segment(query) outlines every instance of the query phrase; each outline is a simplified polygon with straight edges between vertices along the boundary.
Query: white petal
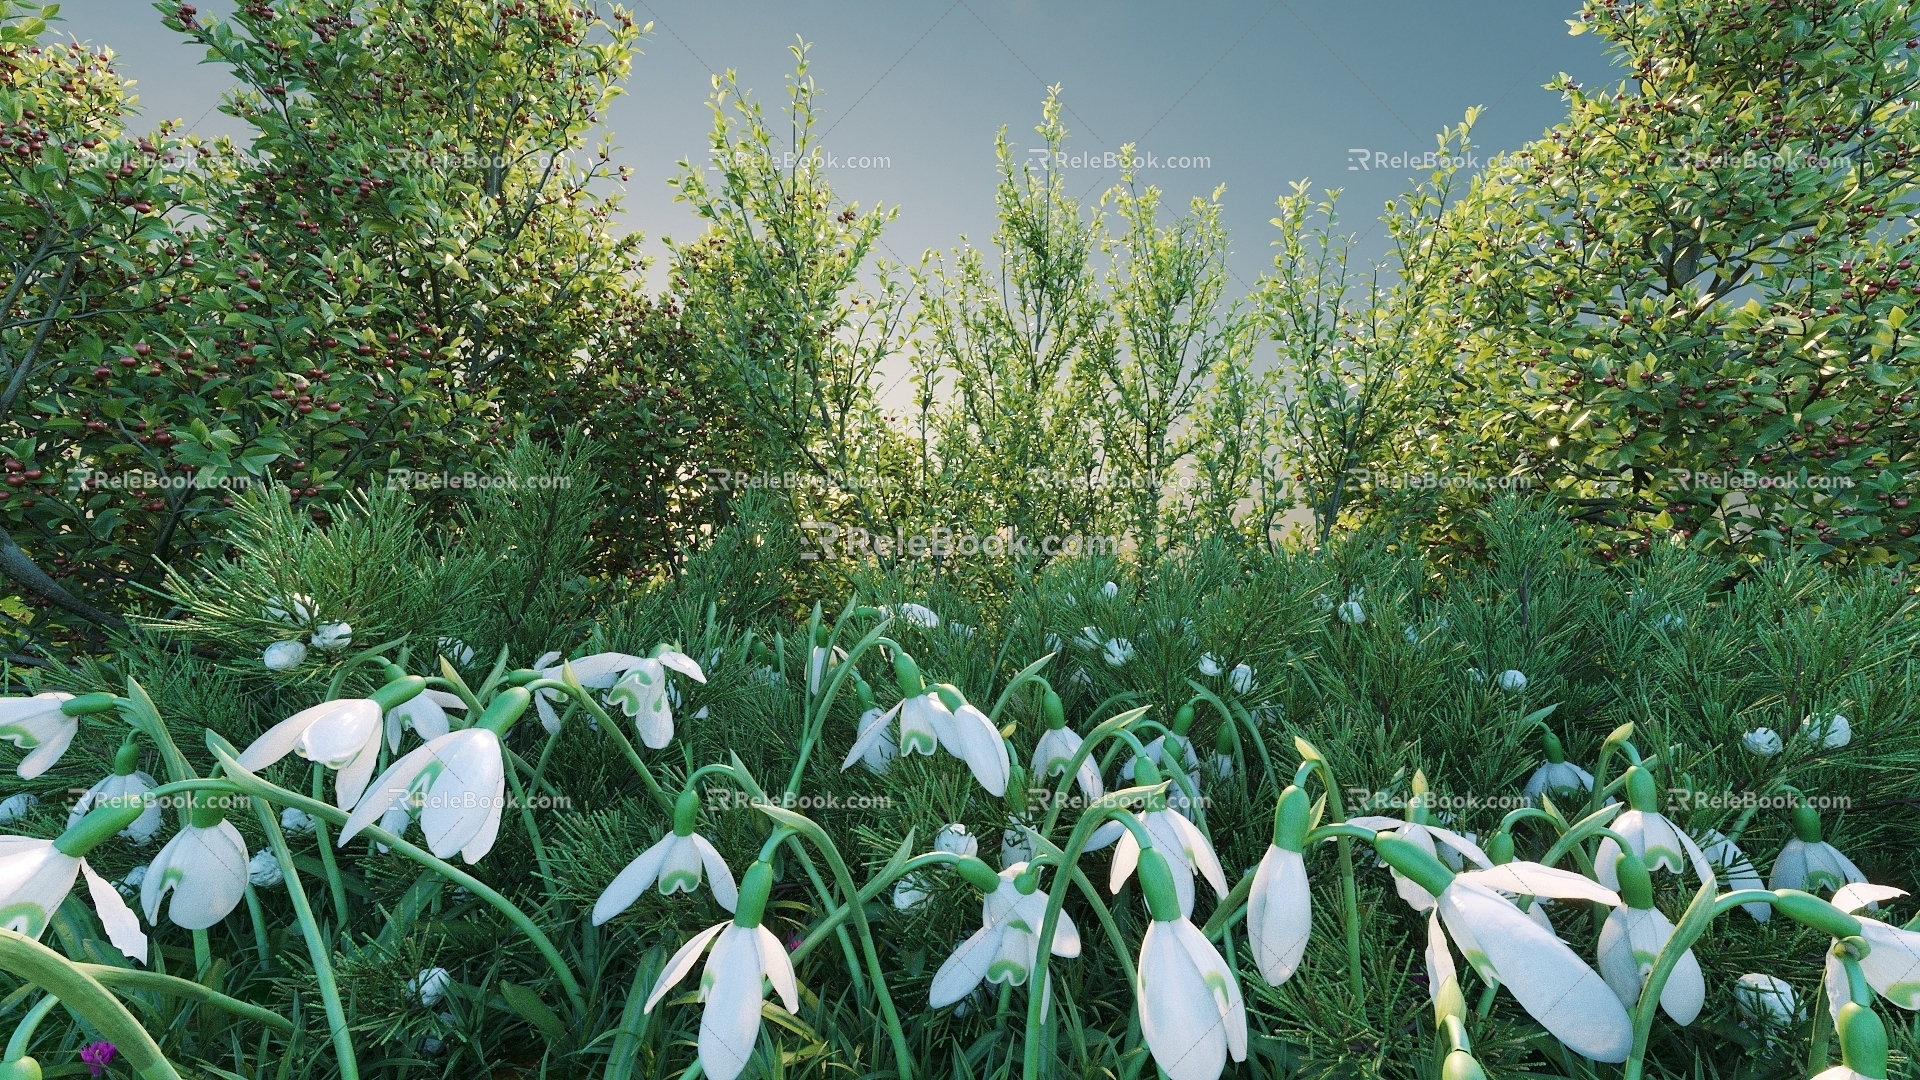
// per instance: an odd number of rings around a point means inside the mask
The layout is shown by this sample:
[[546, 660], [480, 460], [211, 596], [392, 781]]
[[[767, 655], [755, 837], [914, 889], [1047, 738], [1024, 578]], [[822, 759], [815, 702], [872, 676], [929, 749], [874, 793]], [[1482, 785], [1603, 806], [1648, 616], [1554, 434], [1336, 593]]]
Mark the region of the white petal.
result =
[[464, 853], [486, 830], [490, 821], [496, 829], [503, 800], [505, 780], [502, 751], [496, 734], [483, 728], [467, 728], [426, 744], [439, 768], [427, 787], [419, 821], [430, 850], [439, 858], [449, 858], [455, 851]]
[[1235, 1061], [1245, 1061], [1248, 1038], [1244, 1001], [1235, 973], [1209, 941], [1189, 921], [1181, 920], [1166, 925], [1173, 931], [1211, 991], [1216, 1005], [1225, 1024], [1229, 1053]]
[[80, 870], [87, 883], [89, 893], [110, 942], [126, 956], [144, 964], [148, 956], [148, 938], [140, 928], [139, 921], [116, 889], [101, 877], [82, 859], [80, 863]]
[[982, 981], [999, 947], [1001, 933], [998, 927], [983, 927], [970, 936], [945, 960], [937, 971], [930, 987], [929, 1007], [941, 1008], [961, 1000]]
[[1145, 932], [1136, 973], [1136, 990], [1143, 1035], [1155, 1061], [1171, 1080], [1216, 1080], [1224, 1070], [1228, 1048], [1227, 1024], [1210, 989], [1174, 928], [1182, 924], [1153, 921]]
[[[166, 847], [173, 849], [158, 891], [173, 890], [167, 907], [169, 920], [186, 929], [207, 929], [224, 919], [242, 900], [248, 880], [249, 855], [242, 837], [231, 823], [224, 820], [212, 827], [189, 826], [179, 831]], [[152, 882], [156, 876], [150, 869], [147, 881]], [[153, 907], [158, 906], [157, 895]]]
[[1831, 901], [1835, 907], [1850, 914], [1877, 903], [1906, 895], [1905, 891], [1892, 887], [1859, 882], [1846, 885], [1835, 892]]
[[1529, 1013], [1572, 1051], [1607, 1063], [1624, 1062], [1632, 1048], [1632, 1025], [1623, 1006], [1605, 981], [1559, 940], [1541, 929], [1507, 900], [1481, 885], [1457, 879], [1439, 899], [1440, 912], [1449, 930], [1465, 928], [1503, 984]]
[[650, 1013], [663, 997], [690, 972], [709, 942], [717, 935], [732, 925], [729, 921], [713, 925], [691, 938], [669, 959], [643, 1008], [643, 1013]]
[[462, 733], [456, 732], [424, 744], [393, 762], [368, 788], [342, 827], [336, 844], [343, 847], [360, 831], [373, 824], [397, 801], [406, 796], [421, 773], [436, 761], [435, 752]]
[[1225, 897], [1229, 891], [1224, 872], [1210, 842], [1197, 826], [1181, 815], [1172, 814], [1169, 818], [1174, 830], [1182, 839], [1182, 848], [1193, 868], [1215, 888], [1217, 895]]
[[1517, 861], [1500, 866], [1466, 872], [1457, 876], [1495, 891], [1519, 895], [1543, 896], [1558, 899], [1584, 899], [1618, 907], [1622, 902], [1617, 893], [1581, 875], [1536, 863]]
[[960, 709], [942, 716], [936, 713], [934, 722], [937, 735], [949, 752], [964, 759], [977, 780], [988, 793], [996, 797], [1004, 797], [1010, 776], [1011, 764], [1004, 740], [985, 714], [970, 704], [963, 704]]
[[598, 898], [592, 912], [592, 924], [602, 925], [632, 905], [657, 878], [674, 834], [668, 833], [665, 837], [653, 844], [621, 870]]
[[842, 766], [843, 771], [861, 759], [870, 747], [878, 741], [885, 732], [887, 726], [900, 711], [904, 701], [889, 709], [879, 713], [859, 732], [853, 745]]
[[68, 896], [79, 869], [80, 860], [59, 852], [51, 841], [20, 837], [6, 837], [9, 842], [0, 847], [0, 926], [37, 938], [46, 928], [53, 914]]
[[703, 983], [708, 989], [698, 1037], [699, 1058], [712, 1080], [735, 1080], [744, 1069], [753, 1052], [761, 1024], [762, 982], [763, 971], [755, 930], [729, 925], [710, 955]]
[[1437, 1001], [1446, 983], [1452, 981], [1457, 985], [1457, 971], [1445, 935], [1442, 931], [1437, 907], [1428, 913], [1428, 938], [1424, 956], [1430, 999]]
[[799, 1006], [799, 1001], [796, 977], [787, 949], [771, 931], [762, 926], [755, 929], [763, 971], [785, 1009], [790, 1013], [797, 1013]]
[[[618, 652], [604, 652], [584, 657], [571, 663], [574, 675], [584, 689], [606, 689], [612, 686], [621, 674], [641, 664], [647, 658]], [[557, 664], [546, 677], [558, 679], [561, 673]]]
[[727, 911], [734, 911], [737, 905], [738, 893], [737, 884], [726, 861], [708, 840], [696, 832], [690, 838], [698, 850], [707, 875], [708, 882], [717, 902]]
[[1258, 868], [1248, 899], [1247, 932], [1258, 970], [1269, 985], [1281, 986], [1297, 971], [1309, 939], [1312, 923], [1311, 893], [1302, 854], [1270, 845]]
[[668, 650], [656, 658], [661, 665], [686, 675], [701, 683], [707, 681], [701, 666], [692, 658], [680, 652]]
[[1899, 1007], [1910, 1010], [1920, 1009], [1920, 934], [1887, 925], [1871, 919], [1862, 919], [1860, 936], [1871, 946], [1869, 954], [1859, 962], [1868, 983], [1877, 991]]

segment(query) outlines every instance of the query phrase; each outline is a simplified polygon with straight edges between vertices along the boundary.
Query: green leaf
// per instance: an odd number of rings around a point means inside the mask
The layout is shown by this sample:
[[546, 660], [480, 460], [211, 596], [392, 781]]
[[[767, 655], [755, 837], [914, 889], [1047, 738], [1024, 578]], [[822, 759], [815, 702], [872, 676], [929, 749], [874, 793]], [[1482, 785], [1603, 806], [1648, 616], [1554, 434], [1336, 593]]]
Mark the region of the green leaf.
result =
[[513, 982], [501, 982], [500, 988], [501, 993], [509, 1008], [554, 1043], [566, 1042], [570, 1037], [567, 1027], [554, 1011], [544, 1003], [534, 991]]

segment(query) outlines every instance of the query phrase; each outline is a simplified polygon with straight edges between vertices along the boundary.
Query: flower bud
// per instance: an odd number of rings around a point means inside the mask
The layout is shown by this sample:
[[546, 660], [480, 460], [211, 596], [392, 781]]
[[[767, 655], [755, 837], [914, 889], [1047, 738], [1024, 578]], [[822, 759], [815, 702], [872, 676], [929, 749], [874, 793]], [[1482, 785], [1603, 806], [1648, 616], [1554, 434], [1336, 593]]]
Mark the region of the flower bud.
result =
[[1062, 702], [1058, 694], [1049, 685], [1042, 696], [1042, 708], [1047, 727], [1052, 730], [1058, 730], [1065, 727], [1064, 711]]
[[925, 682], [920, 670], [912, 657], [903, 651], [897, 651], [894, 658], [894, 667], [897, 686], [903, 698], [915, 697], [925, 692]]

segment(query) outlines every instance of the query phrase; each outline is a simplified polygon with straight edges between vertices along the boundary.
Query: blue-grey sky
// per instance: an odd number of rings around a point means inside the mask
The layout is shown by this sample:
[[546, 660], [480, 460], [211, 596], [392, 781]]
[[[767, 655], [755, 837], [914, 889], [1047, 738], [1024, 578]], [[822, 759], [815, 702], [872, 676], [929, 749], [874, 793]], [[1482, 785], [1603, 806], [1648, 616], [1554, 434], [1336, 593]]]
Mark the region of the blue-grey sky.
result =
[[[733, 68], [773, 114], [784, 102], [791, 43], [806, 39], [820, 97], [822, 144], [837, 192], [864, 207], [880, 202], [900, 209], [883, 238], [882, 258], [910, 264], [965, 237], [984, 245], [993, 229], [994, 137], [1003, 125], [1017, 151], [1033, 146], [1046, 86], [1062, 85], [1072, 153], [1101, 156], [1131, 141], [1160, 165], [1140, 173], [1178, 205], [1224, 184], [1237, 296], [1269, 266], [1273, 202], [1297, 178], [1344, 189], [1342, 219], [1356, 233], [1368, 233], [1386, 200], [1406, 189], [1412, 169], [1392, 165], [1393, 155], [1422, 154], [1473, 105], [1486, 107], [1475, 134], [1481, 159], [1532, 139], [1564, 116], [1564, 102], [1541, 85], [1563, 70], [1588, 85], [1618, 80], [1594, 35], [1568, 36], [1574, 0], [1477, 0], [1471, 3], [1419, 3], [1412, 0], [1237, 0], [1207, 3], [863, 0], [651, 2], [630, 9], [655, 26], [606, 125], [616, 142], [615, 161], [631, 165], [623, 225], [645, 232], [649, 253], [663, 255], [662, 236], [690, 240], [699, 226], [666, 184], [680, 159], [706, 159], [710, 72]], [[245, 137], [246, 127], [215, 109], [229, 76], [164, 27], [146, 0], [69, 0], [59, 31], [116, 49], [123, 74], [136, 80], [144, 124], [179, 117], [200, 134]], [[1119, 177], [1116, 169], [1076, 167], [1071, 188], [1092, 201]], [[233, 0], [199, 0], [203, 15], [225, 15]], [[1373, 230], [1362, 251], [1381, 253], [1384, 230]]]
[[[1589, 84], [1615, 79], [1594, 36], [1567, 36], [1572, 0], [1478, 0], [1472, 3], [1418, 3], [1411, 0], [1257, 0], [1211, 3], [836, 0], [667, 3], [633, 5], [636, 20], [655, 24], [608, 125], [633, 176], [625, 196], [626, 228], [644, 230], [655, 253], [662, 235], [690, 238], [698, 229], [665, 182], [681, 158], [705, 159], [709, 72], [733, 68], [772, 110], [782, 104], [795, 36], [809, 41], [836, 190], [862, 205], [898, 205], [900, 216], [884, 237], [889, 256], [916, 263], [927, 247], [949, 248], [963, 234], [982, 244], [992, 230], [993, 138], [1003, 124], [1017, 150], [1029, 147], [1047, 84], [1062, 84], [1073, 151], [1099, 156], [1132, 141], [1161, 164], [1141, 174], [1179, 202], [1224, 184], [1236, 275], [1249, 283], [1267, 266], [1273, 201], [1296, 178], [1345, 188], [1343, 219], [1357, 231], [1366, 232], [1385, 200], [1405, 188], [1410, 170], [1387, 165], [1358, 170], [1356, 153], [1422, 153], [1472, 105], [1487, 106], [1476, 135], [1483, 155], [1533, 139], [1564, 114], [1560, 96], [1539, 87], [1562, 70]], [[164, 27], [145, 0], [69, 0], [56, 30], [117, 51], [122, 72], [136, 81], [144, 124], [178, 117], [203, 134], [246, 135], [245, 127], [213, 108], [230, 78]], [[1118, 175], [1106, 168], [1075, 168], [1073, 188], [1095, 199]], [[232, 0], [200, 0], [203, 13], [226, 14]]]

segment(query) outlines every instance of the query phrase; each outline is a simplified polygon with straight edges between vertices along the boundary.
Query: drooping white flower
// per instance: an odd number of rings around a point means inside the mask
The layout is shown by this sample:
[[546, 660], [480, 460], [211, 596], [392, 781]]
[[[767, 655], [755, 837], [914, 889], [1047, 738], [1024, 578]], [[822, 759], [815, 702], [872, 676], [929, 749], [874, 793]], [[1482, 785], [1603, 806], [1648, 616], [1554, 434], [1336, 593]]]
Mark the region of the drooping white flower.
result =
[[1158, 849], [1139, 852], [1140, 887], [1153, 919], [1143, 937], [1135, 972], [1135, 989], [1143, 1037], [1157, 1065], [1172, 1080], [1216, 1080], [1230, 1055], [1235, 1062], [1246, 1060], [1248, 1037], [1244, 1000], [1234, 970], [1188, 919], [1189, 909], [1180, 905], [1176, 890], [1180, 876]]
[[[996, 875], [978, 862], [961, 867], [968, 881], [984, 891], [982, 925], [943, 962], [933, 978], [929, 995], [930, 1007], [941, 1008], [959, 1001], [984, 982], [1025, 985], [1038, 959], [1038, 938], [1048, 902], [1048, 894], [1038, 889], [1038, 875], [1021, 862], [1011, 864]], [[1064, 911], [1058, 916], [1050, 952], [1065, 959], [1078, 956], [1082, 947], [1079, 932]]]
[[1499, 982], [1538, 1023], [1573, 1052], [1607, 1063], [1625, 1062], [1633, 1043], [1632, 1023], [1614, 991], [1566, 945], [1501, 894], [1599, 901], [1617, 907], [1620, 896], [1579, 875], [1527, 862], [1515, 862], [1455, 875], [1418, 845], [1398, 834], [1378, 833], [1374, 846], [1384, 860], [1435, 898], [1435, 907], [1448, 934], [1484, 980]]
[[[1733, 840], [1716, 830], [1709, 828], [1703, 832], [1699, 842], [1704, 856], [1715, 870], [1718, 880], [1723, 881], [1729, 890], [1762, 889], [1766, 887], [1752, 862]], [[1771, 918], [1772, 908], [1768, 903], [1758, 902], [1742, 905], [1743, 909], [1756, 921], [1765, 922]]]
[[[138, 756], [138, 744], [128, 744], [116, 757], [115, 772], [99, 780], [74, 802], [69, 812], [67, 827], [74, 827], [93, 808], [114, 800], [139, 799], [157, 786], [152, 776], [133, 768]], [[164, 823], [163, 812], [158, 802], [148, 802], [140, 816], [119, 834], [140, 847], [150, 843]]]
[[437, 639], [436, 646], [442, 655], [447, 657], [456, 664], [463, 667], [471, 663], [475, 655], [475, 650], [457, 637], [442, 636]]
[[1791, 817], [1796, 836], [1786, 843], [1775, 860], [1769, 887], [1774, 890], [1789, 889], [1811, 892], [1837, 890], [1844, 885], [1867, 882], [1866, 876], [1849, 858], [1823, 839], [1819, 812], [1810, 806], [1802, 804], [1792, 808]]
[[32, 780], [42, 774], [62, 757], [78, 732], [79, 719], [62, 708], [63, 703], [73, 700], [73, 695], [56, 691], [48, 691], [29, 697], [0, 698], [0, 740], [11, 742], [15, 747], [28, 752], [16, 767], [20, 779]]
[[592, 913], [593, 925], [602, 925], [631, 906], [648, 887], [657, 884], [658, 892], [667, 897], [678, 891], [693, 892], [701, 884], [703, 867], [716, 901], [729, 912], [736, 909], [739, 890], [727, 863], [710, 841], [694, 831], [699, 804], [698, 790], [690, 786], [683, 791], [676, 804], [673, 830], [628, 864], [612, 881], [597, 900]]
[[[1634, 854], [1642, 860], [1650, 872], [1663, 870], [1678, 875], [1690, 868], [1703, 880], [1711, 873], [1710, 863], [1696, 842], [1683, 830], [1658, 811], [1657, 792], [1651, 774], [1637, 765], [1627, 769], [1626, 786], [1630, 808], [1616, 817], [1609, 828], [1629, 841]], [[1595, 877], [1603, 887], [1617, 888], [1618, 882], [1614, 875], [1614, 863], [1620, 853], [1620, 845], [1610, 836], [1602, 839], [1595, 856]]]
[[963, 760], [985, 790], [996, 797], [1004, 797], [1012, 766], [1003, 737], [984, 713], [966, 701], [956, 688], [946, 685], [927, 687], [912, 659], [903, 653], [896, 655], [896, 679], [903, 695], [901, 702], [869, 721], [858, 735], [843, 764], [843, 771], [864, 757], [873, 743], [883, 736], [895, 716], [900, 720], [900, 732], [897, 742], [900, 753], [932, 755], [938, 747]]
[[1116, 582], [1108, 581], [1101, 587], [1101, 592], [1102, 596], [1108, 599], [1113, 599], [1117, 597], [1119, 592], [1119, 588]]
[[1790, 984], [1780, 977], [1759, 973], [1741, 975], [1734, 986], [1733, 995], [1736, 1006], [1742, 1017], [1750, 1023], [1765, 1023], [1781, 1026], [1790, 1026], [1800, 1019], [1800, 1009], [1794, 992]]
[[1519, 692], [1525, 689], [1528, 681], [1525, 674], [1515, 669], [1508, 669], [1501, 672], [1495, 681], [1499, 690], [1506, 692]]
[[0, 927], [37, 940], [44, 933], [55, 911], [68, 898], [77, 877], [85, 877], [89, 894], [111, 943], [127, 956], [144, 963], [147, 958], [147, 939], [122, 895], [86, 863], [85, 854], [130, 823], [144, 810], [141, 801], [125, 800], [102, 805], [53, 840], [0, 834]]
[[425, 1007], [430, 1008], [437, 1007], [443, 1000], [451, 985], [451, 975], [445, 968], [436, 967], [419, 971], [407, 984], [408, 995]]
[[1026, 822], [1016, 822], [1003, 829], [1000, 853], [1000, 862], [1002, 868], [1029, 863], [1035, 854], [1035, 845], [1031, 834], [1024, 826]]
[[1761, 727], [1745, 733], [1742, 737], [1743, 748], [1749, 753], [1761, 757], [1770, 757], [1779, 754], [1783, 748], [1783, 742], [1780, 736], [1770, 728]]
[[352, 626], [344, 622], [321, 623], [310, 636], [309, 641], [314, 647], [327, 651], [336, 651], [350, 646], [352, 641]]
[[1220, 661], [1212, 653], [1204, 653], [1198, 663], [1198, 670], [1207, 677], [1218, 677], [1224, 670]]
[[[1643, 862], [1628, 852], [1617, 857], [1616, 876], [1624, 903], [1614, 908], [1603, 924], [1596, 949], [1600, 975], [1627, 1009], [1632, 1010], [1639, 1000], [1646, 979], [1674, 932], [1674, 926], [1654, 904], [1650, 879]], [[1690, 948], [1683, 953], [1671, 971], [1660, 997], [1660, 1006], [1674, 1022], [1686, 1027], [1696, 1019], [1705, 1001], [1705, 980], [1697, 960]]]
[[1103, 657], [1108, 665], [1114, 667], [1123, 666], [1133, 660], [1136, 654], [1135, 646], [1126, 638], [1113, 638], [1106, 641], [1103, 648]]
[[1290, 785], [1283, 793], [1276, 807], [1273, 839], [1259, 863], [1247, 902], [1247, 934], [1258, 970], [1269, 985], [1282, 986], [1299, 968], [1309, 939], [1312, 923], [1311, 892], [1302, 853], [1312, 812], [1307, 795], [1301, 788]]
[[1244, 695], [1251, 692], [1255, 684], [1255, 670], [1246, 663], [1240, 663], [1233, 668], [1229, 675], [1229, 686], [1235, 693]]
[[280, 817], [281, 828], [287, 835], [299, 835], [312, 834], [315, 830], [315, 821], [310, 815], [296, 808], [288, 807], [283, 810]]
[[936, 850], [964, 857], [975, 857], [978, 852], [978, 841], [963, 823], [948, 823], [934, 836], [933, 845]]
[[1824, 720], [1807, 719], [1802, 726], [1810, 738], [1815, 739], [1823, 748], [1836, 749], [1847, 745], [1852, 741], [1851, 721], [1845, 715], [1836, 713]]
[[[571, 666], [575, 677], [583, 688], [589, 690], [605, 690], [613, 687], [619, 678], [645, 658], [632, 654], [608, 651], [589, 655], [563, 664], [561, 652], [549, 652], [536, 659], [532, 666], [544, 680], [561, 680], [565, 666]], [[562, 691], [546, 688], [534, 696], [534, 703], [542, 724], [550, 734], [560, 730], [560, 719], [552, 704], [560, 700]]]
[[124, 899], [131, 899], [137, 895], [148, 869], [147, 864], [140, 864], [129, 869], [120, 882], [114, 884], [115, 889]]
[[[1080, 735], [1065, 724], [1064, 711], [1058, 695], [1049, 688], [1043, 694], [1043, 712], [1047, 726], [1036, 743], [1031, 760], [1031, 774], [1041, 781], [1064, 772], [1079, 753], [1084, 741]], [[1083, 758], [1075, 774], [1076, 782], [1089, 800], [1098, 799], [1105, 789], [1091, 754]]]
[[[1870, 987], [1895, 1005], [1910, 1011], [1920, 1010], [1920, 933], [1887, 924], [1871, 918], [1858, 918], [1859, 937], [1867, 943], [1869, 949], [1858, 961], [1863, 976]], [[1906, 895], [1902, 889], [1865, 883], [1854, 883], [1842, 887], [1834, 893], [1832, 905], [1851, 916], [1866, 908]], [[1849, 982], [1837, 957], [1830, 950], [1826, 960], [1830, 1007], [1837, 1015], [1846, 1001]]]
[[[37, 796], [22, 792], [0, 800], [0, 825], [9, 824], [28, 816], [39, 801]], [[83, 815], [84, 811], [70, 815], [70, 823]]]
[[712, 948], [700, 984], [700, 999], [705, 1002], [698, 1039], [699, 1061], [708, 1076], [716, 1080], [734, 1080], [743, 1071], [754, 1050], [761, 1026], [764, 978], [770, 985], [789, 1014], [798, 1011], [799, 1001], [795, 973], [786, 948], [761, 922], [772, 879], [771, 870], [764, 862], [754, 862], [742, 880], [739, 906], [732, 922], [714, 925], [691, 938], [668, 962], [642, 1010], [649, 1015], [671, 988], [683, 980], [711, 943]]
[[270, 603], [262, 610], [266, 618], [294, 625], [304, 624], [312, 620], [317, 609], [312, 598], [299, 594], [290, 594], [286, 600]]
[[634, 722], [642, 743], [651, 749], [662, 749], [673, 739], [674, 729], [667, 671], [672, 670], [704, 683], [705, 675], [698, 663], [688, 656], [675, 650], [666, 649], [633, 665], [608, 693], [608, 703], [618, 705]]
[[306, 644], [297, 640], [275, 642], [268, 646], [262, 654], [263, 665], [270, 671], [287, 671], [298, 667], [305, 661], [308, 651]]
[[[1158, 792], [1147, 798], [1145, 807], [1134, 815], [1144, 827], [1163, 856], [1178, 853], [1181, 858], [1168, 858], [1169, 876], [1183, 916], [1191, 913], [1194, 900], [1194, 874], [1199, 872], [1222, 898], [1229, 892], [1225, 875], [1211, 844], [1203, 833], [1185, 817], [1168, 808], [1166, 793]], [[1109, 892], [1117, 893], [1134, 872], [1142, 854], [1138, 840], [1129, 828], [1119, 836], [1109, 877]], [[1138, 767], [1137, 785], [1153, 786], [1161, 783], [1159, 771], [1150, 760], [1141, 760]]]
[[141, 884], [141, 906], [149, 924], [156, 924], [162, 902], [171, 894], [166, 914], [175, 925], [192, 930], [209, 928], [224, 919], [242, 900], [248, 880], [249, 854], [240, 832], [215, 810], [195, 809], [194, 822], [181, 829], [158, 852]]
[[1337, 617], [1344, 624], [1356, 626], [1365, 623], [1367, 617], [1363, 605], [1356, 592], [1355, 597], [1340, 604], [1336, 611]]
[[881, 609], [897, 616], [908, 622], [924, 629], [937, 629], [941, 624], [941, 617], [930, 608], [916, 603], [901, 603], [897, 609]]
[[892, 894], [894, 904], [897, 910], [907, 910], [918, 906], [926, 901], [931, 895], [927, 881], [919, 874], [908, 874], [896, 881]]
[[280, 886], [284, 881], [283, 872], [277, 859], [272, 850], [262, 849], [254, 854], [248, 864], [248, 880], [255, 888], [266, 888]]
[[[1474, 841], [1451, 830], [1427, 822], [1424, 799], [1425, 783], [1423, 775], [1416, 774], [1415, 797], [1408, 804], [1409, 817], [1405, 819], [1368, 815], [1350, 818], [1347, 823], [1364, 828], [1393, 833], [1429, 856], [1440, 858], [1439, 849], [1443, 845], [1479, 868], [1490, 868], [1495, 864]], [[1391, 867], [1398, 895], [1416, 911], [1424, 913], [1433, 907], [1436, 898], [1415, 880], [1405, 875], [1396, 867]]]
[[1524, 787], [1524, 794], [1529, 803], [1537, 805], [1543, 793], [1560, 801], [1571, 794], [1591, 791], [1594, 777], [1581, 767], [1566, 760], [1563, 747], [1558, 737], [1548, 730], [1542, 736], [1546, 751], [1547, 761], [1534, 772]]
[[397, 760], [367, 788], [342, 828], [337, 844], [343, 846], [401, 800], [418, 801], [423, 834], [434, 856], [444, 859], [458, 851], [468, 864], [478, 862], [492, 847], [498, 832], [505, 792], [505, 769], [501, 742], [495, 731], [479, 726], [458, 730], [429, 741]]
[[466, 709], [466, 704], [458, 695], [428, 688], [415, 697], [385, 711], [385, 731], [389, 752], [398, 752], [405, 729], [410, 727], [424, 742], [445, 734], [451, 729], [447, 709]]
[[256, 772], [271, 765], [292, 753], [337, 771], [335, 806], [350, 810], [359, 799], [379, 760], [382, 708], [373, 699], [355, 698], [324, 702], [308, 708], [270, 728], [244, 750], [238, 760], [244, 768]]

